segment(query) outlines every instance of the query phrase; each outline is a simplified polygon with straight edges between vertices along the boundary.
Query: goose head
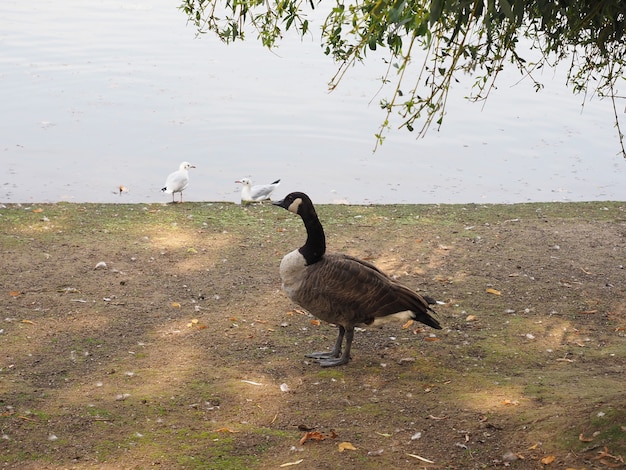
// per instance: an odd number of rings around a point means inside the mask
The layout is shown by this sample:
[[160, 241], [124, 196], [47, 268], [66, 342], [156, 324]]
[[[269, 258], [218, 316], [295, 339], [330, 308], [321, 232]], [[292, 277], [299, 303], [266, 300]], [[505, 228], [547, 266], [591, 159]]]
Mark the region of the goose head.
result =
[[282, 200], [273, 202], [272, 204], [281, 207], [301, 216], [303, 216], [309, 211], [315, 212], [312, 201], [305, 193], [299, 192], [292, 192], [283, 199]]

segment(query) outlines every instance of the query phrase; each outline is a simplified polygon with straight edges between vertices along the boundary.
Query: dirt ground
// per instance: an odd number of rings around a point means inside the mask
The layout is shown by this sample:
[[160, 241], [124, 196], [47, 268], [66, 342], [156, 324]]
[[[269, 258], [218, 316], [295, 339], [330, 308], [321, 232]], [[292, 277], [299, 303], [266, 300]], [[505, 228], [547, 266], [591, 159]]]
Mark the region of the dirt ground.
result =
[[242, 206], [223, 203], [188, 203], [163, 205], [32, 204], [0, 207], [0, 468], [37, 469], [269, 469], [274, 468], [319, 469], [439, 468], [444, 469], [601, 469], [626, 467], [626, 203], [489, 205], [318, 206], [330, 251], [342, 251], [372, 262], [407, 285], [440, 300], [435, 309], [445, 329], [436, 331], [419, 324], [391, 324], [357, 332], [349, 365], [324, 369], [303, 355], [332, 346], [337, 329], [317, 321], [291, 303], [281, 291], [278, 269], [281, 257], [304, 242], [305, 232], [299, 217], [271, 205]]

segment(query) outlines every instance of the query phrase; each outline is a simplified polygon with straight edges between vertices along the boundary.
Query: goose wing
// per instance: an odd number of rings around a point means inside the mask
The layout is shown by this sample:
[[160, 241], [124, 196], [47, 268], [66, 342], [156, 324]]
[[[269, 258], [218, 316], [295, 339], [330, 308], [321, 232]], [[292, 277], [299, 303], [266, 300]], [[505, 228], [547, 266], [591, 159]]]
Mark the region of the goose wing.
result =
[[306, 278], [295, 300], [312, 313], [323, 320], [348, 327], [360, 324], [370, 324], [378, 318], [406, 311], [412, 311], [415, 319], [434, 328], [441, 328], [439, 322], [431, 315], [432, 311], [424, 298], [414, 291], [390, 278], [370, 263], [346, 255], [336, 254], [327, 254], [318, 262], [308, 266]]

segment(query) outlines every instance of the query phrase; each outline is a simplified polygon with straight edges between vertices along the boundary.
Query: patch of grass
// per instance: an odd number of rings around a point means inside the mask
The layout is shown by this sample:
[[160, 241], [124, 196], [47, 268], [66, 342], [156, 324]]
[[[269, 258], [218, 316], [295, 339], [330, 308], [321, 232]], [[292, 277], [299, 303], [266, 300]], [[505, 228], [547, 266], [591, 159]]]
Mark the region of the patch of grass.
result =
[[321, 369], [317, 372], [317, 376], [320, 378], [325, 379], [333, 379], [338, 380], [344, 378], [344, 374], [341, 369], [337, 368], [324, 368], [326, 369]]

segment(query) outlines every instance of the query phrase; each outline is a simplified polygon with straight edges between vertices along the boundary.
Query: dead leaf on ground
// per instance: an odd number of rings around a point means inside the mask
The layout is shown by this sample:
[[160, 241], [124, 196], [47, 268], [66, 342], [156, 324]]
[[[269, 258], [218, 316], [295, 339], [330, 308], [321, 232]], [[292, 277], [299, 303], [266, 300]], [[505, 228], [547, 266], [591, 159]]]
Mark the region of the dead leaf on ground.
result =
[[506, 399], [502, 401], [502, 404], [506, 406], [516, 406], [520, 405], [519, 401], [515, 400], [512, 400]]
[[321, 325], [321, 321], [317, 319], [312, 319], [310, 322], [311, 324], [315, 326], [319, 326]]
[[402, 324], [402, 329], [406, 329], [410, 327], [414, 322], [414, 320], [410, 319], [403, 325]]
[[309, 431], [305, 433], [305, 434], [300, 440], [300, 445], [302, 445], [308, 441], [310, 440], [319, 441], [325, 440], [326, 438], [323, 434], [317, 431]]
[[598, 310], [590, 310], [586, 311], [580, 311], [579, 314], [594, 314], [598, 312]]
[[349, 442], [341, 442], [340, 444], [339, 442], [338, 448], [339, 452], [344, 452], [342, 451], [349, 450], [356, 451], [357, 449]]
[[325, 434], [318, 431], [310, 431], [306, 432], [304, 436], [300, 440], [300, 444], [302, 445], [306, 442], [310, 440], [317, 441], [322, 441], [328, 439], [334, 439], [338, 437], [334, 430], [331, 430], [329, 435]]
[[172, 302], [171, 305], [171, 307], [177, 308], [181, 308], [181, 304], [178, 302]]
[[20, 321], [22, 322], [21, 323], [34, 325], [35, 323], [33, 321], [25, 319], [24, 319]]
[[621, 467], [624, 463], [622, 456], [615, 456], [610, 454], [607, 447], [605, 446], [602, 451], [598, 451], [598, 455], [592, 459], [599, 460], [603, 464], [611, 468], [616, 468]]
[[548, 465], [552, 463], [555, 459], [555, 457], [554, 455], [550, 455], [541, 459], [541, 463], [544, 465]]
[[586, 438], [583, 433], [580, 433], [579, 436], [579, 441], [584, 442], [592, 442], [593, 440], [593, 438]]
[[491, 288], [487, 288], [486, 291], [488, 293], [499, 296], [501, 295], [501, 292], [498, 290]]

